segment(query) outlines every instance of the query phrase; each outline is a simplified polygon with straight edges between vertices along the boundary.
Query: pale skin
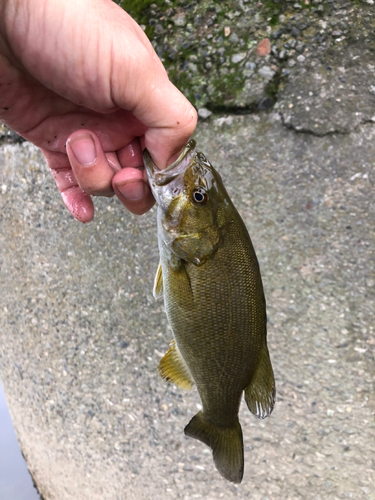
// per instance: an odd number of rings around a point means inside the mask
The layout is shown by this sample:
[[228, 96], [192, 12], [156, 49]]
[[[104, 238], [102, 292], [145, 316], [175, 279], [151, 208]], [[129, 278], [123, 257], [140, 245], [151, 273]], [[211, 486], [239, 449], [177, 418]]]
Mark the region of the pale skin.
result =
[[143, 214], [153, 206], [154, 202], [143, 167], [142, 150], [146, 146], [158, 168], [164, 168], [174, 160], [195, 129], [197, 120], [196, 110], [169, 80], [166, 72], [144, 32], [130, 16], [110, 0], [0, 0], [0, 120], [40, 148], [43, 153], [67, 208], [76, 219], [82, 222], [92, 221], [94, 214], [92, 196], [111, 196], [115, 194], [130, 211], [136, 214]]

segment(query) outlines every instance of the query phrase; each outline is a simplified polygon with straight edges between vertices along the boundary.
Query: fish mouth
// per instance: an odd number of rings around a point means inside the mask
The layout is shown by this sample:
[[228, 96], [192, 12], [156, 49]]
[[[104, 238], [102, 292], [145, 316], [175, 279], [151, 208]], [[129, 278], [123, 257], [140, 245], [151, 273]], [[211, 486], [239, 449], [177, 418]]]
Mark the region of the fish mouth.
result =
[[151, 187], [164, 186], [168, 184], [186, 170], [186, 163], [190, 163], [190, 157], [188, 162], [183, 161], [189, 154], [195, 151], [196, 141], [192, 138], [185, 146], [177, 159], [165, 169], [161, 170], [155, 165], [147, 149], [144, 150], [143, 157], [144, 164]]

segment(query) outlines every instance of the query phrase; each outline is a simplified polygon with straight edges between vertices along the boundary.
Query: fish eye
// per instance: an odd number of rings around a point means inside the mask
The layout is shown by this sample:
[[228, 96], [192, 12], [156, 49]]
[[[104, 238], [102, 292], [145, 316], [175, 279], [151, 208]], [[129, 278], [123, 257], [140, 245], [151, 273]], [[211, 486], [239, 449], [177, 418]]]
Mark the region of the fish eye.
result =
[[193, 191], [192, 195], [193, 201], [199, 204], [203, 204], [207, 201], [208, 197], [206, 191], [202, 188], [197, 188]]

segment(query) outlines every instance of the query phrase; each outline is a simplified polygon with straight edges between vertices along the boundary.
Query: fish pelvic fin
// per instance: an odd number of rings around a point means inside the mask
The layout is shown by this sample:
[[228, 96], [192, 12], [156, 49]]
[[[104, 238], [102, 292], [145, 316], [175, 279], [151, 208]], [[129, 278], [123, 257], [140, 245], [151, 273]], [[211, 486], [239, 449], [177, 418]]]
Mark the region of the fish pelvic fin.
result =
[[244, 456], [242, 430], [238, 420], [232, 427], [221, 427], [216, 425], [206, 418], [201, 410], [191, 420], [184, 430], [185, 435], [201, 441], [211, 447], [216, 468], [223, 477], [229, 481], [236, 483], [240, 483], [242, 481], [244, 469]]
[[159, 263], [155, 277], [154, 281], [153, 294], [154, 298], [157, 299], [163, 296], [163, 282], [162, 267], [160, 261]]
[[274, 375], [268, 349], [266, 342], [261, 351], [257, 368], [250, 383], [245, 390], [245, 400], [250, 411], [259, 418], [264, 419], [272, 413], [274, 407], [276, 392]]
[[167, 381], [171, 382], [180, 388], [190, 390], [194, 384], [194, 381], [186, 364], [174, 340], [172, 340], [170, 348], [161, 360], [159, 364], [158, 371], [160, 376]]

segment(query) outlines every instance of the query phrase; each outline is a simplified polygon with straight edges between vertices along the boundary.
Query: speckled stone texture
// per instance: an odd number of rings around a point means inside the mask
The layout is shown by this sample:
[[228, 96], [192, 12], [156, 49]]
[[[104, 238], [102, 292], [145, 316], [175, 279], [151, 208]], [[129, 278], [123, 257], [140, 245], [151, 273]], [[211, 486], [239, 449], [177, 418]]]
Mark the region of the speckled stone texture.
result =
[[157, 378], [157, 366], [171, 339], [162, 302], [152, 299], [152, 284], [158, 261], [155, 209], [141, 217], [132, 216], [115, 200], [97, 199], [95, 222], [83, 226], [67, 214], [38, 151], [28, 143], [0, 147], [0, 306], [0, 374], [22, 448], [34, 478], [45, 500], [208, 499], [250, 498], [256, 500], [375, 499], [375, 429], [374, 362], [375, 340], [374, 200], [375, 124], [361, 124], [350, 134], [330, 134], [320, 137], [287, 129], [278, 113], [230, 117], [213, 115], [196, 130], [197, 145], [217, 167], [250, 232], [260, 261], [268, 307], [269, 346], [277, 381], [277, 404], [271, 417], [259, 422], [242, 404], [240, 415], [245, 443], [245, 475], [241, 485], [226, 483], [215, 470], [209, 449], [201, 443], [184, 437], [183, 428], [199, 408], [198, 393], [181, 391]]
[[245, 0], [181, 0], [177, 3], [166, 0], [145, 0], [141, 2], [117, 0], [142, 25], [166, 68], [171, 79], [198, 109], [207, 108], [212, 111], [241, 112], [269, 109], [276, 102], [286, 124], [295, 129], [321, 135], [334, 131], [350, 131], [359, 124], [375, 118], [375, 11], [374, 0]]

